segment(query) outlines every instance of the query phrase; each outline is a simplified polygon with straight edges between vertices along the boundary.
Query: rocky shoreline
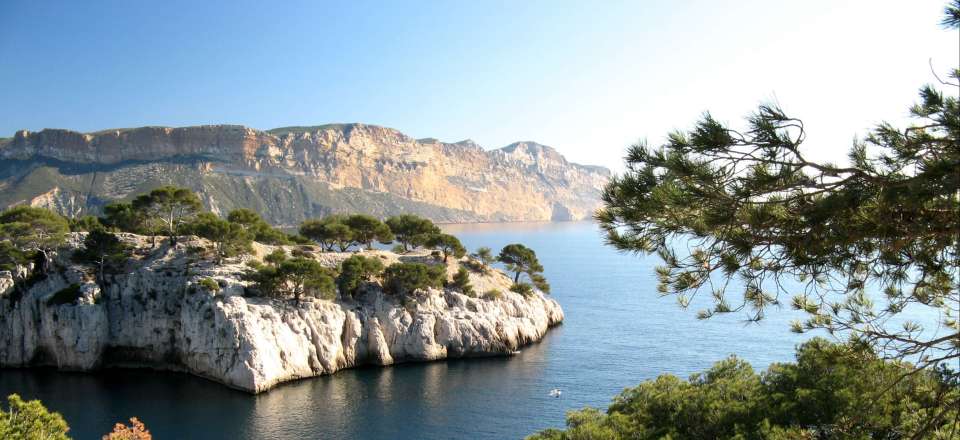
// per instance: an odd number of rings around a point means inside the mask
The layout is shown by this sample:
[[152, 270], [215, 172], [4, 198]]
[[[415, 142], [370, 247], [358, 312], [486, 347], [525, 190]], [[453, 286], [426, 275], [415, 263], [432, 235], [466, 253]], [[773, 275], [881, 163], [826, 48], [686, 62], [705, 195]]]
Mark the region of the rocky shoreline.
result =
[[[35, 282], [20, 298], [15, 297], [11, 272], [0, 272], [0, 367], [50, 366], [65, 370], [92, 371], [102, 368], [135, 366], [192, 373], [247, 392], [260, 393], [286, 381], [333, 373], [346, 368], [463, 357], [508, 355], [527, 344], [540, 340], [551, 327], [561, 323], [564, 315], [558, 303], [537, 290], [527, 297], [510, 291], [511, 279], [497, 270], [470, 273], [470, 280], [479, 292], [497, 291], [499, 295], [475, 298], [449, 289], [427, 289], [412, 297], [399, 298], [370, 285], [355, 299], [306, 299], [299, 304], [289, 300], [249, 296], [245, 261], [273, 250], [272, 246], [255, 245], [256, 254], [218, 264], [196, 256], [197, 249], [207, 244], [201, 239], [183, 239], [174, 247], [163, 244], [151, 250], [148, 238], [122, 233], [124, 240], [137, 244], [136, 256], [125, 273], [111, 276], [103, 289], [93, 280], [92, 268], [70, 262], [69, 252], [79, 247], [80, 237], [75, 234], [66, 250], [61, 252], [47, 278]], [[384, 251], [363, 251], [364, 255], [382, 259], [385, 263], [430, 259], [423, 253], [399, 255]], [[299, 249], [331, 268], [354, 253], [323, 253], [302, 245]], [[221, 288], [215, 293], [197, 287], [201, 279], [214, 279]], [[447, 272], [455, 273], [461, 262], [451, 260]], [[65, 289], [76, 291], [76, 297], [64, 302]]]

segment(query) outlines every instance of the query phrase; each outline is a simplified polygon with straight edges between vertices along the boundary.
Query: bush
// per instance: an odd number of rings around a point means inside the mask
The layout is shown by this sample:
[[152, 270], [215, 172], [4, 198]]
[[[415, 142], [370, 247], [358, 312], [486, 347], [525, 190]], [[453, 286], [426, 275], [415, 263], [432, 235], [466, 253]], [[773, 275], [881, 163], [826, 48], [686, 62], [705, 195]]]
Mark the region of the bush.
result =
[[[960, 389], [934, 371], [926, 370], [913, 371], [912, 366], [881, 360], [872, 352], [856, 346], [832, 344], [822, 338], [815, 338], [799, 346], [795, 363], [774, 364], [766, 372], [758, 374], [745, 362], [734, 357], [719, 362], [706, 372], [692, 375], [686, 382], [672, 375], [663, 375], [624, 392], [615, 398], [605, 414], [590, 408], [567, 414], [567, 431], [547, 430], [528, 439], [575, 439], [598, 438], [621, 439], [696, 438], [726, 439], [805, 438], [935, 438], [933, 431], [946, 432], [958, 427], [956, 420], [960, 407], [951, 406], [960, 396]], [[944, 411], [925, 434], [919, 417], [932, 415]], [[895, 378], [901, 378], [895, 388], [884, 387]]]
[[533, 287], [529, 283], [523, 282], [517, 282], [510, 286], [510, 291], [520, 294], [525, 297], [529, 297], [533, 295]]
[[79, 284], [74, 283], [54, 293], [46, 302], [47, 306], [55, 306], [75, 303], [80, 297], [81, 293]]
[[483, 293], [483, 298], [486, 299], [493, 300], [501, 298], [503, 294], [503, 292], [497, 289], [490, 289]]
[[407, 252], [407, 249], [401, 244], [396, 244], [398, 245], [394, 245], [391, 249], [392, 252], [396, 254], [403, 254]]
[[0, 439], [19, 440], [69, 440], [67, 434], [69, 427], [61, 415], [55, 412], [50, 412], [39, 400], [24, 401], [16, 394], [12, 394], [7, 398], [8, 404], [6, 409], [0, 408]]
[[468, 296], [475, 297], [475, 293], [473, 287], [470, 282], [468, 271], [464, 268], [461, 267], [453, 277], [451, 282], [449, 285], [454, 289], [459, 291]]
[[395, 263], [386, 268], [384, 275], [384, 286], [387, 291], [396, 295], [412, 295], [416, 290], [431, 287], [437, 288], [442, 287], [446, 278], [445, 266], [430, 266], [420, 263]]
[[444, 263], [446, 263], [450, 255], [460, 258], [466, 254], [466, 250], [457, 237], [447, 234], [432, 234], [426, 239], [425, 244], [428, 247], [436, 249], [442, 253]]
[[220, 291], [221, 287], [220, 287], [219, 283], [211, 278], [204, 278], [199, 281], [198, 284], [200, 287], [212, 293], [216, 293]]
[[370, 281], [372, 277], [378, 276], [384, 272], [384, 265], [376, 258], [370, 258], [359, 255], [353, 255], [342, 262], [341, 267], [340, 274], [337, 279], [337, 284], [342, 296], [354, 296], [358, 288], [365, 282]]

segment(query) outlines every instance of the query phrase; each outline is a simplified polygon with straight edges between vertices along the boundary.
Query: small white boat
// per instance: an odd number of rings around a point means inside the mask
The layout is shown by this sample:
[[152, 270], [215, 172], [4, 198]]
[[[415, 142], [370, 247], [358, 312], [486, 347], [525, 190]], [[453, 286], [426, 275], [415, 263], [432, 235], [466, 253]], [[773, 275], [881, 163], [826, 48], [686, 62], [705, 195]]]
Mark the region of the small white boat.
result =
[[550, 391], [550, 396], [553, 397], [557, 398], [561, 397], [562, 393], [560, 389], [556, 388]]

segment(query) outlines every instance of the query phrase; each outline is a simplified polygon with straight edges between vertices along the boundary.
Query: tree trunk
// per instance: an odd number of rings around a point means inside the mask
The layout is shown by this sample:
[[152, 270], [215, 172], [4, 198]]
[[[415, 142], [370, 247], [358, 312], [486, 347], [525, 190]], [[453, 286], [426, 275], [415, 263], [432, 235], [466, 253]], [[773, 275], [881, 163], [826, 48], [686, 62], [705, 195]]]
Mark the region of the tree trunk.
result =
[[518, 272], [515, 273], [514, 284], [518, 283], [519, 279], [519, 275], [522, 273], [518, 271]]

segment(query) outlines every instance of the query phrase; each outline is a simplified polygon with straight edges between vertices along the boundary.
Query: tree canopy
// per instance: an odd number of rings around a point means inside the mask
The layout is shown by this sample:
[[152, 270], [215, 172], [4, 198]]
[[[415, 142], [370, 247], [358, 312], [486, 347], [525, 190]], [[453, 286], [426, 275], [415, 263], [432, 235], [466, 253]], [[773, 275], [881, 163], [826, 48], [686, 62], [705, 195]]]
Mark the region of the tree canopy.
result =
[[[63, 243], [69, 230], [69, 222], [63, 217], [46, 209], [27, 206], [17, 206], [4, 211], [0, 212], [0, 242], [9, 242], [25, 256], [29, 256], [35, 253], [41, 256], [38, 260], [40, 272], [45, 272], [47, 264], [50, 259], [49, 253]], [[12, 258], [13, 254], [7, 256]]]
[[346, 296], [353, 297], [359, 288], [363, 283], [371, 281], [373, 277], [379, 276], [384, 270], [384, 264], [377, 258], [367, 257], [360, 255], [352, 255], [341, 263], [340, 269], [340, 273], [337, 279], [337, 284], [341, 295]]
[[413, 214], [404, 214], [390, 217], [385, 222], [405, 251], [424, 245], [430, 236], [441, 232], [439, 228], [430, 220]]
[[382, 243], [389, 244], [394, 238], [393, 234], [388, 226], [375, 217], [364, 214], [354, 214], [344, 218], [343, 223], [349, 227], [352, 232], [353, 241], [360, 245], [364, 245], [368, 249], [372, 249], [372, 245], [373, 241], [378, 241]]
[[448, 262], [448, 258], [451, 254], [457, 258], [461, 258], [466, 254], [466, 250], [457, 237], [447, 234], [437, 233], [427, 237], [424, 244], [428, 247], [439, 250], [442, 254], [444, 263]]
[[386, 268], [384, 275], [384, 286], [387, 291], [397, 295], [412, 295], [416, 290], [432, 287], [437, 288], [442, 287], [446, 279], [446, 270], [445, 266], [432, 265], [427, 265], [420, 263], [394, 263]]
[[[960, 105], [956, 96], [960, 69], [955, 69], [943, 85], [954, 90], [948, 95], [929, 85], [920, 89], [919, 102], [909, 109], [915, 123], [903, 129], [882, 122], [850, 148], [846, 165], [810, 160], [803, 146], [806, 135], [804, 124], [775, 106], [763, 105], [748, 119], [745, 129], [736, 130], [706, 114], [690, 129], [671, 133], [664, 144], [655, 149], [642, 142], [629, 148], [625, 173], [612, 179], [602, 194], [604, 208], [596, 214], [609, 244], [625, 252], [657, 253], [665, 263], [657, 269], [660, 293], [675, 295], [684, 308], [697, 294], [712, 296], [712, 306], [699, 312], [701, 318], [743, 310], [751, 321], [761, 320], [770, 306], [788, 302], [808, 317], [793, 324], [796, 332], [820, 329], [872, 345], [889, 357], [917, 359], [917, 368], [946, 367], [960, 358], [960, 293]], [[940, 322], [926, 323], [893, 318], [909, 307], [927, 308]], [[960, 2], [951, 3], [944, 24], [957, 30]]]
[[12, 440], [69, 440], [67, 433], [70, 429], [62, 416], [58, 413], [49, 411], [39, 400], [23, 401], [18, 394], [13, 394], [7, 397], [7, 409], [0, 407], [0, 438]]
[[163, 231], [169, 238], [171, 243], [175, 243], [180, 228], [188, 218], [192, 217], [202, 209], [202, 204], [194, 192], [188, 189], [171, 186], [164, 186], [155, 189], [146, 194], [139, 195], [132, 201], [131, 205], [134, 211], [140, 211], [150, 231]]
[[249, 253], [252, 249], [252, 238], [255, 232], [245, 228], [242, 224], [222, 219], [213, 213], [206, 212], [198, 214], [194, 220], [185, 229], [191, 233], [214, 242], [216, 249], [217, 261], [222, 262], [224, 258], [232, 257], [244, 253]]
[[[591, 408], [567, 413], [567, 430], [550, 429], [528, 438], [532, 440], [619, 439], [810, 439], [871, 438], [878, 439], [917, 438], [952, 439], [960, 427], [956, 418], [960, 407], [942, 407], [938, 403], [944, 393], [955, 399], [960, 390], [934, 371], [923, 370], [916, 374], [907, 374], [909, 367], [896, 362], [884, 361], [862, 345], [832, 344], [821, 338], [815, 338], [798, 347], [795, 362], [774, 364], [758, 375], [747, 362], [732, 356], [704, 372], [695, 374], [685, 381], [669, 374], [641, 383], [638, 387], [626, 390], [615, 398], [605, 414]], [[900, 381], [888, 392], [881, 392], [896, 380]], [[933, 425], [927, 425], [929, 420], [937, 420]]]

